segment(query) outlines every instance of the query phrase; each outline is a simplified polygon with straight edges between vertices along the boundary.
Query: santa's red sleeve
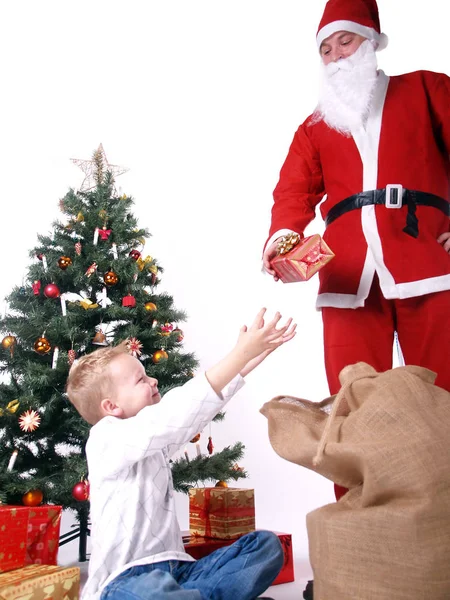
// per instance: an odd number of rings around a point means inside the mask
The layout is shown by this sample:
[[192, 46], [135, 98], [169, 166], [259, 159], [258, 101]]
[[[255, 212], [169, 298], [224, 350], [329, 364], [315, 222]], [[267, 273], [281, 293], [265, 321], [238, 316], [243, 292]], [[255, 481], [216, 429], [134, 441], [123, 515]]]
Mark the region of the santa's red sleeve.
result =
[[424, 71], [424, 75], [428, 92], [430, 105], [430, 111], [433, 122], [433, 127], [436, 133], [436, 139], [442, 142], [448, 155], [450, 155], [450, 77], [444, 74]]
[[278, 183], [274, 191], [274, 204], [272, 210], [272, 217], [269, 238], [276, 232], [282, 230], [291, 230], [303, 235], [305, 227], [315, 218], [315, 208], [325, 194], [322, 171], [319, 154], [310, 137], [311, 129], [308, 118], [296, 132], [285, 161], [281, 169]]

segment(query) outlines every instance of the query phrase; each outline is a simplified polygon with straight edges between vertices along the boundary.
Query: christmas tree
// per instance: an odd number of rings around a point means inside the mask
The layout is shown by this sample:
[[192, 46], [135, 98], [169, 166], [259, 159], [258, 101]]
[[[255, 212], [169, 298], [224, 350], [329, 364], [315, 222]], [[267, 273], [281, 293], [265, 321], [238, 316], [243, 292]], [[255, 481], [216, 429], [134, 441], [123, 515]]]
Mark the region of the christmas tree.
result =
[[[75, 511], [83, 532], [87, 531], [89, 508], [88, 474], [84, 450], [90, 427], [78, 414], [67, 399], [65, 388], [68, 372], [75, 359], [102, 346], [127, 340], [129, 352], [140, 359], [148, 375], [157, 378], [162, 393], [191, 379], [198, 362], [194, 355], [183, 351], [183, 331], [176, 325], [185, 321], [186, 313], [175, 308], [172, 296], [156, 291], [162, 270], [156, 259], [143, 253], [147, 230], [139, 228], [136, 219], [131, 212], [133, 198], [116, 192], [114, 179], [125, 170], [109, 164], [101, 145], [89, 161], [73, 161], [84, 170], [86, 176], [80, 191], [70, 190], [58, 204], [64, 219], [54, 221], [52, 235], [38, 235], [39, 244], [29, 253], [32, 260], [22, 285], [14, 288], [8, 297], [2, 323], [0, 405], [0, 501], [31, 506], [43, 503], [57, 504]], [[241, 457], [243, 446], [239, 443], [214, 453], [210, 436], [202, 454], [199, 449], [191, 459], [187, 452], [172, 463], [175, 489], [184, 492], [199, 482], [238, 479], [247, 475], [236, 463]], [[192, 442], [199, 444], [198, 435]], [[204, 444], [206, 435], [199, 440]]]

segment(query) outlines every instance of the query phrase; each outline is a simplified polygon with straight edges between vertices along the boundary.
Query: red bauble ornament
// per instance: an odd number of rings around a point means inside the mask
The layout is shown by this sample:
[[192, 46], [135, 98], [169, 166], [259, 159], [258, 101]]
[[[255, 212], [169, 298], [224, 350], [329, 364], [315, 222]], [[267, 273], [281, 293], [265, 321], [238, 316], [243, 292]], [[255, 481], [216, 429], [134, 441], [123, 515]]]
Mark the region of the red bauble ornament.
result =
[[132, 259], [136, 261], [141, 257], [141, 253], [138, 250], [134, 249], [130, 251], [129, 255]]
[[178, 342], [182, 342], [184, 338], [184, 334], [182, 330], [178, 328], [175, 328], [172, 333], [175, 334], [177, 334], [176, 341]]
[[126, 295], [128, 296], [123, 297], [122, 302], [122, 306], [127, 307], [135, 307], [136, 305], [136, 301], [135, 297], [131, 295]]
[[47, 285], [46, 285], [44, 289], [44, 295], [48, 298], [57, 298], [60, 296], [60, 292], [59, 287], [52, 283]]
[[30, 491], [23, 495], [22, 500], [23, 504], [28, 507], [33, 507], [37, 506], [42, 503], [43, 499], [43, 494], [41, 490], [30, 490]]
[[76, 484], [72, 489], [72, 495], [74, 499], [81, 502], [89, 500], [89, 481], [81, 481]]

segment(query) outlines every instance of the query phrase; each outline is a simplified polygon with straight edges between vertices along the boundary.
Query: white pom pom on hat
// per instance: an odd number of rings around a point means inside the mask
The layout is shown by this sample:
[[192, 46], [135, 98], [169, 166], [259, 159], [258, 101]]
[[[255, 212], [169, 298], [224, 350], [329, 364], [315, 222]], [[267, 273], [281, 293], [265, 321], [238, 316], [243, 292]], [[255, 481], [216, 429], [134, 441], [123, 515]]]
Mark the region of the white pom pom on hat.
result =
[[348, 31], [362, 36], [370, 40], [374, 43], [377, 50], [382, 50], [388, 45], [388, 38], [385, 34], [381, 32], [378, 8], [376, 0], [328, 0], [318, 29], [316, 40], [319, 49], [324, 40], [333, 34], [339, 31]]

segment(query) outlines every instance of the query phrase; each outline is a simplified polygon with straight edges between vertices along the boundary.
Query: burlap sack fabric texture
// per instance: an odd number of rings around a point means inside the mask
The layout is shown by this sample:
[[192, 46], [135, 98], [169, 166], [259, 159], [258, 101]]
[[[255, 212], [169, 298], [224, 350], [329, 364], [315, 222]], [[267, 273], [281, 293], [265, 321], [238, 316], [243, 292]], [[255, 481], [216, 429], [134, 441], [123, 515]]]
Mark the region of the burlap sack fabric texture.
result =
[[281, 395], [264, 405], [260, 411], [268, 418], [269, 436], [274, 450], [285, 459], [313, 470], [350, 490], [340, 501], [321, 507], [307, 515], [310, 560], [314, 574], [314, 600], [450, 600], [450, 393], [434, 385], [435, 374], [426, 369], [414, 366], [400, 367], [380, 374], [364, 362], [346, 367], [340, 374], [341, 389], [337, 395], [318, 403]]

